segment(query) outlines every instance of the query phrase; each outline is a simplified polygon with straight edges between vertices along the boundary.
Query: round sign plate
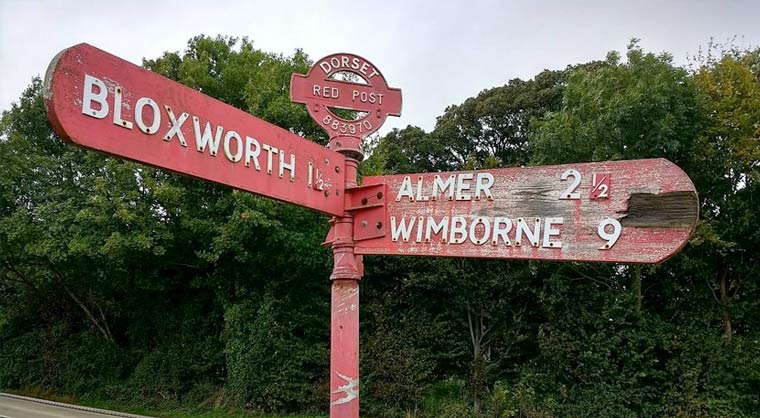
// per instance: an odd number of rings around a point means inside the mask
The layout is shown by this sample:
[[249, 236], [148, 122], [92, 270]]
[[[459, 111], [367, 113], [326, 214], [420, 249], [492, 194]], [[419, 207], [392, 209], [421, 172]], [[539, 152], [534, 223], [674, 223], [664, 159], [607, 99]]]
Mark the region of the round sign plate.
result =
[[[305, 104], [311, 117], [329, 134], [331, 139], [338, 137], [352, 137], [362, 139], [377, 131], [389, 115], [400, 116], [402, 104], [401, 90], [389, 87], [382, 73], [369, 61], [356, 55], [347, 53], [337, 53], [325, 57], [316, 62], [306, 75], [293, 74], [291, 80], [291, 98], [293, 102]], [[357, 119], [348, 119], [337, 115], [336, 108], [357, 112]], [[360, 82], [343, 80], [338, 77], [347, 73], [350, 79], [364, 81]]]

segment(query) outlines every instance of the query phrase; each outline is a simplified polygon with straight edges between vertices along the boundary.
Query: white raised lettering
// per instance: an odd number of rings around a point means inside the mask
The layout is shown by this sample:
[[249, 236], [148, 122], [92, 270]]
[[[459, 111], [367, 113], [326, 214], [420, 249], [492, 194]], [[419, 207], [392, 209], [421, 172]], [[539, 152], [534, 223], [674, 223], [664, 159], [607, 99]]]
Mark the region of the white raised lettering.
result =
[[267, 144], [263, 144], [262, 147], [266, 152], [267, 150], [267, 174], [271, 174], [272, 173], [273, 161], [273, 154], [278, 154], [279, 150], [275, 147], [271, 146]]
[[296, 158], [294, 154], [290, 154], [290, 163], [285, 163], [285, 152], [281, 150], [279, 154], [279, 172], [278, 174], [279, 178], [283, 178], [284, 174], [284, 170], [289, 170], [290, 174], [289, 178], [292, 183], [295, 177], [295, 158]]
[[[226, 133], [224, 140], [223, 147], [226, 158], [232, 162], [237, 162], [241, 160], [243, 154], [243, 150], [242, 137], [235, 131], [231, 130]], [[235, 154], [232, 154], [230, 144], [231, 139], [234, 139], [236, 144], [235, 149]]]
[[505, 217], [495, 217], [494, 220], [492, 242], [493, 245], [499, 245], [499, 238], [503, 241], [506, 246], [512, 246], [511, 242], [509, 239], [507, 234], [511, 231], [512, 227], [512, 221]]
[[395, 201], [401, 201], [402, 197], [408, 197], [409, 199], [413, 199], [413, 191], [410, 176], [405, 176], [403, 180]]
[[417, 183], [416, 198], [417, 201], [428, 201], [429, 198], [427, 196], [423, 196], [422, 194], [423, 182], [423, 177], [419, 175]]
[[535, 218], [534, 223], [534, 227], [532, 231], [524, 218], [517, 218], [516, 230], [515, 245], [520, 247], [522, 240], [523, 234], [528, 239], [532, 246], [537, 247], [539, 246], [540, 228], [541, 223], [540, 218]]
[[123, 120], [121, 116], [122, 106], [122, 91], [121, 87], [116, 87], [114, 91], [114, 109], [113, 122], [114, 124], [131, 130], [133, 127], [133, 123], [129, 121]]
[[470, 182], [473, 178], [473, 173], [463, 173], [458, 175], [456, 195], [456, 200], [471, 200], [471, 195], [468, 193], [463, 193], [467, 190], [470, 190]]
[[425, 241], [429, 243], [431, 239], [431, 235], [436, 234], [434, 235], [440, 234], [443, 242], [446, 242], [447, 237], [448, 225], [449, 217], [443, 217], [439, 223], [435, 223], [434, 217], [427, 217], [427, 225], [425, 235]]
[[[107, 96], [107, 89], [104, 83], [99, 79], [86, 74], [85, 73], [84, 88], [84, 92], [82, 104], [82, 113], [99, 119], [102, 119], [106, 117], [109, 111], [109, 106], [106, 100]], [[92, 107], [93, 102], [99, 103], [99, 109], [97, 110]], [[93, 92], [94, 87], [98, 87], [98, 93]]]
[[475, 198], [480, 199], [482, 194], [484, 194], [486, 199], [492, 200], [493, 198], [490, 189], [494, 182], [494, 176], [490, 173], [478, 173], [476, 178], [475, 193]]
[[[152, 135], [157, 133], [161, 122], [161, 115], [159, 107], [155, 101], [146, 97], [142, 97], [135, 103], [135, 121], [142, 132]], [[143, 110], [145, 106], [149, 106], [153, 111], [153, 120], [150, 126], [146, 126], [143, 116]]]
[[390, 217], [391, 225], [391, 237], [393, 242], [397, 242], [400, 236], [403, 242], [408, 242], [412, 229], [413, 229], [416, 218], [412, 216], [408, 224], [406, 222], [406, 218], [402, 218], [399, 224], [397, 224], [395, 215]]
[[552, 227], [555, 225], [562, 225], [564, 221], [562, 217], [550, 217], [545, 219], [544, 224], [544, 231], [543, 238], [542, 247], [547, 248], [562, 248], [562, 241], [551, 241], [551, 236], [559, 236], [560, 230]]
[[168, 105], [164, 105], [170, 121], [172, 125], [170, 129], [167, 133], [163, 138], [164, 141], [170, 141], [172, 137], [176, 135], [179, 141], [182, 146], [187, 147], [187, 143], [186, 142], [181, 128], [183, 124], [187, 119], [190, 115], [188, 113], [184, 112], [180, 115], [179, 119], [176, 118], [172, 110]]
[[433, 184], [432, 193], [432, 199], [436, 200], [440, 194], [444, 193], [448, 189], [449, 200], [453, 200], [455, 189], [455, 175], [451, 175], [444, 183], [439, 175], [435, 175]]
[[209, 145], [210, 155], [214, 156], [217, 154], [223, 131], [223, 126], [218, 125], [215, 134], [212, 138], [212, 128], [210, 122], [206, 123], [202, 135], [199, 118], [193, 115], [193, 121], [197, 152], [203, 152]]
[[417, 224], [416, 240], [415, 241], [419, 243], [420, 241], [421, 243], [424, 229], [424, 217], [419, 216]]
[[[491, 232], [491, 225], [487, 218], [479, 217], [474, 220], [470, 225], [469, 230], [469, 238], [472, 243], [478, 245], [482, 245], [487, 241], [489, 236]], [[481, 238], [475, 238], [477, 227], [480, 223], [483, 225], [483, 234]]]
[[451, 224], [449, 236], [449, 240], [448, 240], [450, 244], [460, 244], [467, 240], [467, 235], [466, 222], [464, 218], [459, 216], [455, 216], [451, 218]]
[[252, 160], [257, 171], [261, 170], [260, 164], [258, 159], [261, 150], [259, 142], [254, 138], [246, 136], [245, 157], [245, 166], [249, 168]]

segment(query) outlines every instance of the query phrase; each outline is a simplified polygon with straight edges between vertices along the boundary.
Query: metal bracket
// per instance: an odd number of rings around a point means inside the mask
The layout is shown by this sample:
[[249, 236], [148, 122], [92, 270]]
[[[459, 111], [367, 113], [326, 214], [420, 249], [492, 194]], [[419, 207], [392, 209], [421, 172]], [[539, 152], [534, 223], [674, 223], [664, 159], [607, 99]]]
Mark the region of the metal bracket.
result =
[[383, 237], [386, 235], [386, 226], [384, 223], [386, 215], [386, 186], [384, 183], [358, 186], [346, 190], [347, 195], [347, 206], [346, 210], [354, 213], [353, 237], [355, 241], [360, 241]]
[[[360, 241], [384, 237], [386, 234], [386, 226], [384, 222], [386, 217], [386, 186], [383, 182], [379, 184], [375, 184], [351, 187], [346, 189], [346, 206], [345, 211], [353, 213], [353, 241]], [[334, 226], [335, 220], [331, 218], [330, 223], [331, 227], [325, 240], [321, 245], [330, 247], [335, 240]]]

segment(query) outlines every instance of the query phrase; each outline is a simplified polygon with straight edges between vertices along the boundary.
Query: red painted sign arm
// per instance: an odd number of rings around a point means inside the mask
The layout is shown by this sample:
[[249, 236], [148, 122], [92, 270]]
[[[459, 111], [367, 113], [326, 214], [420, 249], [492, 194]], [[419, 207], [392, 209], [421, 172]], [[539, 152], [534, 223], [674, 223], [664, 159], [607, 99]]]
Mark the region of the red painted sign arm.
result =
[[385, 184], [387, 188], [387, 211], [382, 223], [387, 226], [385, 236], [359, 240], [356, 251], [360, 254], [382, 254], [630, 263], [659, 263], [680, 250], [692, 234], [698, 218], [698, 200], [694, 185], [681, 169], [665, 159], [650, 159], [463, 172], [410, 174], [365, 178], [364, 185]]
[[303, 206], [332, 215], [342, 215], [344, 207], [344, 176], [342, 170], [346, 160], [342, 155], [222, 102], [86, 44], [80, 44], [62, 51], [50, 64], [45, 79], [45, 101], [51, 123], [60, 137], [77, 145], [186, 175], [227, 185], [232, 187]]

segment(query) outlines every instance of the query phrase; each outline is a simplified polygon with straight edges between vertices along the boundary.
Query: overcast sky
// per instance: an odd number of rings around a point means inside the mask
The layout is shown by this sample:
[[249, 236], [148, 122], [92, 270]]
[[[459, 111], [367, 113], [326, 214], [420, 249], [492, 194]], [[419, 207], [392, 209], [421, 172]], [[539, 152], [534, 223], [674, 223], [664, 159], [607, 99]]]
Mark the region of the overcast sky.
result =
[[430, 130], [447, 105], [456, 104], [486, 88], [502, 85], [512, 78], [530, 78], [544, 69], [559, 69], [571, 64], [603, 58], [609, 50], [624, 51], [630, 39], [636, 37], [647, 51], [670, 52], [681, 65], [712, 38], [722, 43], [736, 36], [736, 44], [743, 47], [760, 45], [760, 0], [586, 1], [499, 1], [493, 0], [443, 1], [384, 0], [368, 1], [270, 0], [228, 1], [224, 0], [200, 1], [132, 0], [127, 2], [0, 0], [0, 110], [8, 109], [34, 76], [43, 74], [52, 57], [62, 49], [84, 41], [139, 65], [143, 57], [156, 58], [166, 51], [184, 51], [188, 39], [198, 34], [248, 36], [260, 50], [289, 54], [300, 47], [314, 60], [335, 52], [351, 52], [365, 57], [381, 69], [390, 86], [402, 89], [404, 105], [401, 118], [390, 118], [381, 132], [411, 124]]

